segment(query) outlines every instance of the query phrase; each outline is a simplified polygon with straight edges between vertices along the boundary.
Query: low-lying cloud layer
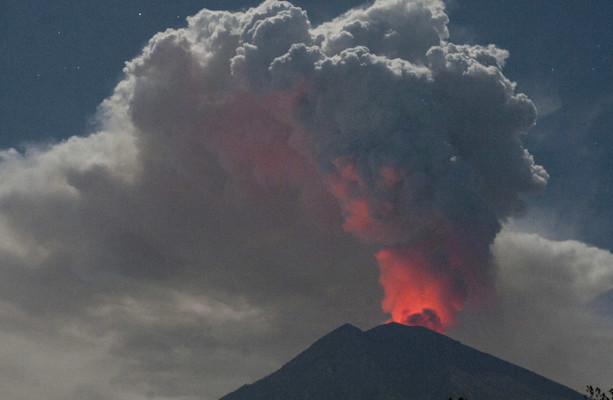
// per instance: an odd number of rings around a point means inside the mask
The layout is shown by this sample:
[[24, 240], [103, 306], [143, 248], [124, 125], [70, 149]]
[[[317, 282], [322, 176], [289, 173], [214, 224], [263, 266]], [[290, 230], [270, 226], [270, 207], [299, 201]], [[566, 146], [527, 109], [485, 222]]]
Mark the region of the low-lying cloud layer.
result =
[[453, 325], [455, 314], [467, 305], [452, 333], [473, 344], [571, 385], [604, 381], [608, 360], [593, 359], [613, 345], [611, 316], [601, 314], [593, 301], [613, 287], [612, 254], [574, 242], [550, 242], [536, 236], [505, 231], [496, 238], [501, 222], [523, 210], [522, 194], [543, 190], [548, 175], [521, 145], [520, 137], [535, 123], [535, 106], [501, 73], [508, 52], [494, 47], [456, 45], [448, 42], [447, 19], [442, 2], [387, 0], [348, 13], [314, 28], [304, 11], [288, 3], [269, 1], [248, 11], [234, 13], [204, 10], [189, 19], [187, 28], [157, 34], [138, 57], [126, 64], [125, 77], [99, 109], [100, 131], [50, 146], [29, 147], [23, 154], [11, 149], [0, 153], [0, 246], [2, 278], [0, 285], [0, 391], [9, 398], [92, 399], [214, 399], [273, 370], [318, 337], [346, 321], [367, 328], [388, 319], [379, 304], [405, 322], [420, 323], [440, 330]]

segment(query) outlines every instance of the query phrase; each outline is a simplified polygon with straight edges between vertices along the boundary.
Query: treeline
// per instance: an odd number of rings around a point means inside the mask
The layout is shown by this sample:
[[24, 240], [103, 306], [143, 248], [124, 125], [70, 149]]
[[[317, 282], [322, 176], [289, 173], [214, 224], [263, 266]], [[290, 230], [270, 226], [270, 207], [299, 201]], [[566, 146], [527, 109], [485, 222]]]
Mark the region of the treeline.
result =
[[585, 396], [584, 395], [585, 399], [590, 400], [613, 400], [613, 388], [612, 388], [607, 391], [602, 390], [598, 387], [594, 387], [590, 385], [587, 385], [586, 390], [587, 393], [589, 397]]

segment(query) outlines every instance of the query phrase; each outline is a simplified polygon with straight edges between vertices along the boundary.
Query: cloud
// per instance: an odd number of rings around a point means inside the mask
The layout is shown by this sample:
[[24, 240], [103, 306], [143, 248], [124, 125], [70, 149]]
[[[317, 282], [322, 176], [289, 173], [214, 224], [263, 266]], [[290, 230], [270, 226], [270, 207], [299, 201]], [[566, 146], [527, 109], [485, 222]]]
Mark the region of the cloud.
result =
[[[85, 137], [75, 137], [50, 147], [32, 146], [22, 153], [9, 149], [0, 153], [0, 251], [2, 255], [0, 293], [0, 341], [26, 351], [22, 360], [6, 351], [7, 368], [0, 372], [0, 380], [12, 397], [90, 398], [94, 399], [145, 398], [213, 399], [274, 369], [319, 336], [346, 321], [367, 328], [387, 318], [379, 306], [386, 294], [385, 311], [441, 330], [453, 323], [454, 315], [495, 281], [490, 249], [502, 221], [521, 212], [524, 206], [522, 195], [543, 190], [549, 176], [523, 147], [520, 138], [534, 123], [536, 115], [532, 102], [501, 72], [508, 52], [494, 47], [449, 44], [443, 2], [387, 0], [350, 11], [329, 22], [313, 28], [304, 11], [285, 2], [267, 1], [258, 7], [235, 13], [205, 10], [188, 19], [188, 27], [156, 34], [138, 57], [126, 63], [123, 79], [99, 108], [100, 131]], [[424, 282], [436, 281], [436, 297], [391, 294], [390, 286], [380, 288], [377, 261], [402, 275], [421, 274]], [[494, 244], [494, 254], [502, 266], [518, 264], [505, 249], [534, 245], [505, 234]], [[516, 276], [499, 275], [504, 308]], [[405, 298], [421, 297], [422, 305], [403, 304]], [[536, 282], [518, 280], [517, 285], [532, 289]], [[585, 250], [587, 260], [602, 253]], [[544, 258], [555, 244], [541, 248]], [[400, 262], [413, 262], [412, 270]]]
[[537, 372], [581, 391], [589, 384], [608, 387], [610, 375], [610, 361], [606, 355], [613, 344], [613, 317], [603, 314], [600, 302], [613, 289], [613, 255], [608, 251], [589, 246], [577, 241], [550, 241], [538, 235], [504, 230], [497, 237], [492, 249], [498, 265], [497, 301], [485, 307], [468, 308], [461, 316], [459, 325], [451, 331], [451, 335], [470, 345], [476, 345], [483, 350]]

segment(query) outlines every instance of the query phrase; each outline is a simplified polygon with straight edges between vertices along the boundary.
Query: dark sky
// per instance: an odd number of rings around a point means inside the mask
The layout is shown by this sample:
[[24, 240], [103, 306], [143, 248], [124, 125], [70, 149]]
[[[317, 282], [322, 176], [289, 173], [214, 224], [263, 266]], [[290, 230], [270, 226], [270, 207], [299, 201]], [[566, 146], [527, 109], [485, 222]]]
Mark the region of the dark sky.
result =
[[544, 2], [520, 1], [489, 2], [485, 1], [457, 2], [450, 8], [452, 39], [455, 25], [458, 35], [465, 35], [479, 43], [496, 43], [512, 53], [504, 72], [518, 83], [518, 90], [524, 92], [535, 101], [542, 114], [532, 132], [524, 139], [527, 146], [538, 161], [546, 166], [551, 176], [548, 188], [542, 197], [532, 200], [539, 206], [555, 214], [557, 222], [541, 221], [546, 224], [561, 224], [550, 227], [549, 236], [556, 239], [580, 238], [589, 243], [609, 249], [613, 246], [613, 234], [610, 211], [613, 204], [613, 193], [609, 184], [613, 176], [613, 166], [608, 155], [613, 148], [613, 117], [613, 102], [610, 78], [613, 72], [613, 33], [607, 27], [607, 21], [613, 17], [613, 5], [604, 1], [591, 3], [588, 7], [581, 1]]
[[[255, 1], [235, 0], [201, 1], [189, 0], [167, 1], [162, 0], [144, 1], [103, 1], [88, 0], [79, 2], [60, 0], [51, 5], [38, 1], [18, 1], [9, 0], [1, 2], [1, 53], [7, 55], [0, 67], [1, 106], [0, 145], [4, 147], [17, 146], [24, 142], [56, 140], [91, 132], [91, 117], [102, 100], [108, 96], [121, 78], [121, 71], [125, 62], [137, 55], [150, 38], [157, 32], [185, 26], [185, 18], [206, 7], [215, 10], [237, 10], [259, 4]], [[296, 2], [297, 6], [310, 3], [309, 14], [314, 22], [320, 22], [360, 3], [345, 0], [320, 4], [313, 6], [313, 2]]]
[[[355, 199], [335, 192], [331, 179], [342, 181], [353, 171], [360, 190], [370, 185], [380, 190], [368, 200], [389, 196], [367, 171], [372, 166], [430, 165], [431, 160], [450, 158], [431, 140], [419, 137], [404, 148], [383, 132], [406, 120], [431, 130], [457, 129], [467, 135], [492, 121], [519, 127], [527, 109], [503, 118], [491, 108], [492, 88], [478, 79], [457, 92], [442, 84], [436, 89], [450, 95], [442, 110], [421, 112], [424, 100], [420, 80], [427, 72], [401, 63], [413, 80], [395, 85], [377, 68], [371, 75], [343, 71], [333, 56], [321, 65], [295, 58], [287, 65], [308, 78], [324, 64], [335, 79], [318, 77], [321, 107], [303, 105], [300, 129], [282, 106], [293, 101], [257, 97], [266, 78], [267, 55], [245, 56], [236, 69], [250, 96], [220, 104], [217, 95], [238, 82], [227, 76], [227, 59], [245, 50], [222, 34], [206, 63], [197, 45], [213, 37], [202, 24], [177, 33], [201, 9], [244, 11], [260, 3], [253, 1], [4, 1], [0, 3], [0, 241], [0, 389], [8, 400], [27, 398], [72, 399], [213, 399], [274, 370], [325, 333], [347, 322], [366, 329], [386, 320], [375, 254], [381, 246], [392, 249], [396, 242], [371, 240], [371, 232], [346, 216]], [[540, 194], [524, 195], [530, 185], [511, 180], [526, 175], [527, 158], [518, 163], [486, 136], [477, 137], [470, 166], [491, 188], [484, 189], [503, 228], [482, 256], [493, 258], [491, 294], [470, 297], [446, 333], [456, 339], [581, 390], [585, 384], [609, 385], [613, 344], [613, 255], [613, 167], [610, 154], [613, 149], [613, 32], [613, 4], [609, 1], [447, 0], [446, 11], [451, 44], [494, 45], [511, 53], [501, 72], [518, 86], [508, 99], [524, 104], [515, 93], [524, 93], [537, 105], [537, 124], [520, 136], [522, 144], [549, 175], [548, 187]], [[412, 234], [418, 237], [440, 210], [458, 220], [481, 213], [468, 184], [444, 186], [434, 207], [407, 205], [405, 220], [419, 227]], [[393, 57], [422, 58], [432, 41], [408, 16]], [[319, 2], [302, 0], [293, 3], [307, 11], [312, 28], [361, 3], [347, 0]], [[307, 150], [299, 140], [277, 141], [287, 127], [317, 132]], [[330, 158], [315, 171], [304, 154], [319, 152], [316, 161], [354, 150], [354, 165]], [[400, 69], [387, 52], [383, 61], [356, 50], [352, 55], [374, 65]], [[278, 39], [300, 37], [300, 18], [293, 14]], [[528, 204], [522, 215], [505, 211], [513, 205], [518, 191]], [[427, 178], [465, 178], [460, 167], [453, 174], [431, 173]], [[227, 26], [244, 26], [245, 22], [226, 15]], [[261, 47], [274, 49], [275, 37], [267, 37]], [[382, 0], [377, 3], [387, 10], [397, 1]], [[199, 22], [221, 27], [202, 14]], [[279, 85], [294, 76], [278, 73]], [[333, 35], [339, 23], [331, 23], [326, 34]], [[436, 8], [439, 0], [426, 0], [424, 4]], [[384, 53], [373, 40], [370, 51]], [[228, 130], [228, 141], [214, 132]], [[450, 124], [446, 115], [463, 116]], [[339, 135], [328, 123], [337, 120]], [[456, 203], [454, 195], [470, 192]], [[479, 231], [483, 220], [471, 224]], [[283, 158], [289, 148], [295, 157]], [[328, 174], [323, 185], [318, 174]]]

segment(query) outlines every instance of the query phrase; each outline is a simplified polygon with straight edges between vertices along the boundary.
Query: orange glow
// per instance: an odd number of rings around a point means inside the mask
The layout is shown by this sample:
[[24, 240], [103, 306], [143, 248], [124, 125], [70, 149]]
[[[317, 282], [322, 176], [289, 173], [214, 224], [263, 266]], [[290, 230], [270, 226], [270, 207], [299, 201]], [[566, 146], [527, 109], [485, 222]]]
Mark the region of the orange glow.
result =
[[403, 180], [403, 175], [401, 171], [395, 168], [387, 166], [389, 167], [383, 167], [380, 172], [381, 182], [380, 180], [380, 185], [384, 187], [391, 187]]
[[194, 103], [201, 107], [202, 120], [197, 129], [191, 131], [183, 154], [190, 154], [192, 149], [198, 149], [197, 154], [204, 152], [211, 155], [220, 170], [230, 177], [223, 182], [221, 178], [215, 182], [224, 202], [228, 201], [241, 206], [259, 207], [267, 213], [267, 201], [296, 196], [305, 212], [327, 224], [339, 224], [341, 219], [334, 201], [317, 167], [315, 152], [306, 130], [294, 117], [293, 111], [298, 100], [308, 92], [308, 86], [304, 81], [287, 90], [276, 90], [256, 95], [244, 89], [236, 89], [222, 98], [214, 96], [195, 99]]
[[392, 321], [410, 325], [420, 325], [442, 333], [453, 324], [455, 314], [463, 307], [468, 289], [479, 287], [484, 275], [480, 269], [487, 251], [480, 251], [479, 243], [468, 227], [459, 229], [441, 215], [429, 226], [421, 226], [420, 218], [412, 218], [420, 209], [406, 203], [411, 193], [411, 181], [404, 171], [394, 166], [384, 166], [373, 172], [371, 164], [359, 163], [353, 155], [341, 155], [331, 161], [332, 171], [326, 172], [322, 183], [316, 155], [305, 128], [293, 119], [292, 111], [299, 98], [309, 91], [304, 82], [289, 90], [275, 91], [257, 97], [240, 88], [223, 99], [200, 99], [206, 116], [200, 131], [193, 133], [192, 142], [215, 155], [223, 171], [235, 178], [223, 184], [223, 199], [266, 204], [268, 194], [278, 188], [290, 187], [293, 191], [281, 192], [284, 196], [299, 196], [306, 209], [337, 225], [340, 216], [332, 198], [336, 198], [342, 214], [344, 230], [353, 234], [363, 242], [380, 246], [381, 250], [375, 255], [380, 268], [380, 282], [384, 289], [383, 311], [390, 313]]
[[[397, 215], [393, 201], [395, 192], [405, 181], [403, 172], [393, 167], [381, 167], [375, 189], [371, 189], [360, 174], [352, 156], [345, 156], [332, 161], [337, 170], [326, 177], [326, 182], [331, 193], [338, 199], [344, 218], [343, 228], [365, 242], [391, 246], [381, 250], [375, 255], [380, 268], [380, 282], [384, 289], [385, 296], [382, 302], [382, 310], [391, 314], [392, 321], [408, 325], [419, 325], [442, 333], [453, 324], [455, 314], [462, 309], [469, 285], [474, 287], [474, 265], [478, 265], [470, 256], [470, 241], [453, 232], [450, 227], [439, 226], [436, 232], [424, 232], [424, 236], [419, 243], [405, 243], [407, 228], [402, 218]], [[371, 198], [371, 190], [379, 191], [374, 202]]]
[[384, 311], [390, 313], [392, 321], [408, 325], [420, 325], [441, 333], [452, 324], [455, 313], [461, 308], [461, 302], [457, 302], [453, 294], [453, 289], [449, 278], [444, 275], [436, 273], [431, 266], [427, 265], [426, 259], [417, 249], [387, 249], [379, 251], [376, 256], [380, 269], [380, 282], [384, 288], [385, 297], [381, 304]]
[[385, 236], [390, 227], [382, 222], [371, 217], [370, 212], [371, 205], [368, 196], [368, 189], [366, 183], [359, 174], [356, 168], [355, 163], [352, 157], [339, 157], [333, 161], [333, 165], [336, 167], [337, 171], [328, 175], [325, 180], [329, 190], [338, 200], [343, 214], [344, 221], [343, 228], [347, 231], [353, 233], [364, 242], [373, 242], [380, 238]]
[[[240, 171], [250, 171], [258, 182], [294, 182], [302, 180], [306, 170], [310, 169], [299, 150], [291, 146], [292, 135], [300, 134], [294, 127], [287, 124], [275, 111], [276, 103], [271, 99], [259, 99], [243, 91], [236, 91], [231, 97], [226, 100], [216, 118], [209, 118], [208, 124], [205, 128], [217, 133], [210, 139], [226, 168], [234, 173]], [[290, 95], [285, 93], [278, 93], [284, 98]]]

